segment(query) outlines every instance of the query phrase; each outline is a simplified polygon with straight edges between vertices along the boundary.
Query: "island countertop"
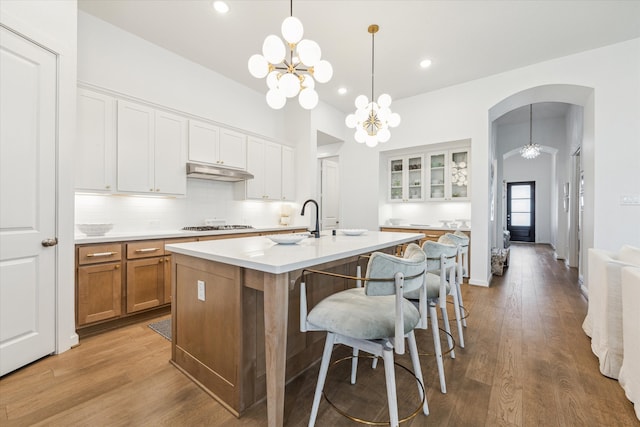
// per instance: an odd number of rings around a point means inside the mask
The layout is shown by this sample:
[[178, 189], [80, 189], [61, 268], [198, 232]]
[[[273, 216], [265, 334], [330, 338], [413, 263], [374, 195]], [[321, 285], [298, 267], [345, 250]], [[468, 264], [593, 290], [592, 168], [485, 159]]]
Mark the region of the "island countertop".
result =
[[279, 274], [381, 249], [398, 244], [408, 243], [424, 238], [424, 234], [416, 233], [368, 231], [358, 236], [347, 236], [338, 230], [336, 236], [331, 235], [330, 231], [323, 231], [320, 238], [309, 237], [296, 244], [276, 244], [265, 236], [238, 238], [219, 241], [214, 240], [210, 241], [170, 244], [165, 246], [167, 251], [189, 256], [274, 274]]

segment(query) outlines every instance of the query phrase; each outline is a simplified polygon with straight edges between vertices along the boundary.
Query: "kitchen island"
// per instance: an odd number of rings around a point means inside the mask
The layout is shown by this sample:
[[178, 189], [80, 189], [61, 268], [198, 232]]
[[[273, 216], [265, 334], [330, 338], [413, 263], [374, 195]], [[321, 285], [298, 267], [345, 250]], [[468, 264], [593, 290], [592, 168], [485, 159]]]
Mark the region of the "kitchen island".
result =
[[[353, 275], [359, 255], [383, 250], [393, 252], [397, 245], [419, 240], [425, 236], [420, 233], [402, 233], [370, 231], [358, 236], [345, 236], [339, 231], [336, 237], [324, 232], [320, 238], [308, 238], [294, 245], [277, 245], [265, 236], [167, 245], [166, 250], [173, 252], [172, 289], [174, 297], [172, 307], [172, 363], [237, 416], [267, 395], [268, 426], [282, 426], [284, 418], [284, 390], [286, 381], [295, 377], [320, 357], [323, 343], [323, 333], [301, 333], [299, 329], [298, 286], [302, 270], [310, 267]], [[347, 284], [342, 280], [313, 277], [307, 282], [310, 307], [329, 294], [345, 288]]]

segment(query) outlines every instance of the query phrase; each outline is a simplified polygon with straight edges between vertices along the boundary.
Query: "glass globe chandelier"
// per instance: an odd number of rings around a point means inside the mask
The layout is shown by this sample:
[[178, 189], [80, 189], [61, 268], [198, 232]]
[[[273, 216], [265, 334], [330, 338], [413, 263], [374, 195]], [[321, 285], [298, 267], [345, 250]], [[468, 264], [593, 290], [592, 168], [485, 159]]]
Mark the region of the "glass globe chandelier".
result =
[[371, 97], [371, 103], [365, 94], [358, 96], [355, 101], [356, 112], [347, 116], [345, 120], [347, 127], [356, 129], [355, 134], [355, 140], [359, 143], [365, 143], [370, 147], [375, 147], [379, 142], [382, 143], [389, 141], [391, 135], [389, 129], [398, 126], [400, 122], [400, 116], [396, 113], [392, 113], [390, 108], [391, 98], [388, 94], [381, 94], [376, 102], [374, 102], [374, 35], [380, 30], [378, 25], [373, 24], [368, 27], [368, 31], [372, 36]]
[[290, 16], [283, 21], [281, 31], [286, 44], [277, 36], [272, 34], [267, 36], [263, 43], [262, 54], [253, 54], [248, 61], [248, 68], [252, 76], [259, 78], [266, 78], [266, 82], [269, 89], [266, 95], [267, 104], [274, 109], [281, 109], [286, 104], [287, 98], [298, 97], [299, 104], [304, 108], [309, 110], [314, 108], [318, 102], [318, 95], [315, 89], [315, 82], [326, 83], [331, 79], [333, 72], [331, 64], [325, 60], [321, 60], [321, 50], [317, 42], [307, 39], [303, 39], [303, 26], [300, 20], [293, 16], [292, 7], [293, 0], [290, 1]]
[[530, 104], [530, 134], [529, 143], [525, 145], [520, 149], [520, 153], [523, 158], [528, 159], [533, 159], [537, 157], [541, 152], [541, 148], [539, 144], [534, 144], [532, 141], [532, 104]]

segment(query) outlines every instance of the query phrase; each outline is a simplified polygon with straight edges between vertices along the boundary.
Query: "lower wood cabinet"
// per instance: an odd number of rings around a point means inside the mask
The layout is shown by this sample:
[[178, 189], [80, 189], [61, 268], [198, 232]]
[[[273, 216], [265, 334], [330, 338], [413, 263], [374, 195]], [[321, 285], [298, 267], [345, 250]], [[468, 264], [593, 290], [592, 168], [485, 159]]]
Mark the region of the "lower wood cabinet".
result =
[[78, 247], [76, 254], [76, 321], [78, 326], [120, 317], [122, 310], [122, 300], [121, 296], [122, 288], [122, 245], [118, 243], [109, 243]]
[[165, 275], [166, 266], [170, 259], [167, 257], [154, 257], [145, 259], [128, 260], [126, 268], [126, 307], [127, 313], [131, 313], [159, 306], [170, 301], [170, 296], [165, 302], [165, 282], [167, 278], [170, 284], [170, 275]]
[[76, 329], [92, 328], [101, 328], [103, 324], [112, 328], [114, 321], [125, 320], [126, 317], [168, 306], [172, 301], [171, 279], [172, 273], [172, 255], [164, 250], [165, 244], [265, 235], [269, 234], [302, 232], [305, 228], [284, 230], [204, 236], [168, 239], [156, 239], [141, 241], [127, 241], [112, 243], [76, 245]]

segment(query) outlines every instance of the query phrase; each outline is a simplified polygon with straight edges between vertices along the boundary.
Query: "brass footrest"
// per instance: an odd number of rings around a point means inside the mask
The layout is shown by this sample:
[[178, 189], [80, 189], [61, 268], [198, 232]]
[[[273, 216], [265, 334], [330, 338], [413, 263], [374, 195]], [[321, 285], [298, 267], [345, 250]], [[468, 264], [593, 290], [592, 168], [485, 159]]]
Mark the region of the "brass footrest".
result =
[[[327, 396], [323, 389], [323, 397], [336, 412], [344, 417], [361, 424], [381, 426], [386, 426], [390, 425], [390, 421], [373, 421], [360, 418], [351, 415], [337, 407]], [[416, 381], [421, 387], [423, 396], [421, 401], [416, 410], [405, 418], [399, 419], [399, 423], [405, 422], [413, 418], [422, 410], [426, 397], [426, 391], [424, 386], [421, 381], [419, 381], [413, 372], [404, 366], [394, 361], [394, 365], [403, 369], [416, 379]], [[374, 356], [347, 356], [333, 362], [328, 369], [327, 376], [333, 367], [338, 364], [347, 360], [351, 360], [355, 357], [361, 358], [376, 359]]]
[[[439, 331], [444, 333], [450, 337], [452, 341], [452, 346], [445, 351], [442, 352], [442, 356], [444, 356], [452, 352], [456, 347], [456, 342], [453, 336], [445, 330], [439, 327]], [[419, 356], [435, 356], [435, 354], [431, 353], [426, 353], [418, 352]], [[442, 344], [442, 339], [441, 342]]]

